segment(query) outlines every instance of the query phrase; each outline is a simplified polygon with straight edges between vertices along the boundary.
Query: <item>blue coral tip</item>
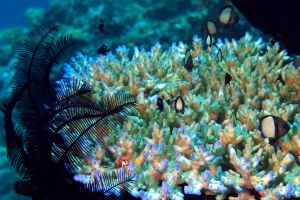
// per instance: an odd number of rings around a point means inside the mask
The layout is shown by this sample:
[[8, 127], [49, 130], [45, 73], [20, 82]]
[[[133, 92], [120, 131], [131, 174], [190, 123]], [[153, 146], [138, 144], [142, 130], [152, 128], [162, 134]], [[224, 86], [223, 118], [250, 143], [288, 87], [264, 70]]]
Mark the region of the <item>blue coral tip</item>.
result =
[[289, 182], [286, 186], [286, 190], [289, 192], [291, 192], [293, 189], [293, 185], [290, 183]]
[[282, 197], [284, 195], [280, 192], [277, 192], [276, 191], [275, 196]]
[[258, 192], [262, 191], [264, 188], [260, 185], [259, 185], [255, 187], [255, 190]]
[[187, 186], [185, 186], [184, 189], [184, 193], [187, 194], [192, 194], [191, 187]]
[[235, 188], [238, 193], [242, 192], [244, 190], [240, 187], [238, 186]]

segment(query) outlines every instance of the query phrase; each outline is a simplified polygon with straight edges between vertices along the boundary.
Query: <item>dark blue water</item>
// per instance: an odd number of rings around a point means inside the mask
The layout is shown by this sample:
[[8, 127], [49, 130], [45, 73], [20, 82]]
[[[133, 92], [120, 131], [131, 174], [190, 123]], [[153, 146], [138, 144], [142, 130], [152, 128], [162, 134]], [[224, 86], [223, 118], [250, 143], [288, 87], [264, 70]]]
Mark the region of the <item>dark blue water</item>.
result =
[[27, 23], [24, 15], [27, 8], [31, 7], [38, 8], [43, 8], [47, 9], [49, 7], [50, 3], [51, 0], [1, 0], [0, 9], [0, 30], [6, 28], [20, 26], [25, 26], [29, 25]]

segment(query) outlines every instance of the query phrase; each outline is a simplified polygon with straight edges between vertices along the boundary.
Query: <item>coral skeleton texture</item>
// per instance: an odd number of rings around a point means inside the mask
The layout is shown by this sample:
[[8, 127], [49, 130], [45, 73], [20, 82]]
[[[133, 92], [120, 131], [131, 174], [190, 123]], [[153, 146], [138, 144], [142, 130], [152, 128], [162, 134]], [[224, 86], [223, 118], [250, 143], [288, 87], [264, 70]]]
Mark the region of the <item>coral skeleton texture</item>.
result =
[[[131, 173], [137, 174], [137, 186], [129, 193], [142, 199], [184, 199], [184, 194], [207, 195], [217, 195], [216, 199], [224, 199], [228, 193], [238, 193], [238, 197], [230, 197], [230, 199], [256, 199], [249, 190], [254, 189], [265, 199], [277, 199], [293, 197], [300, 197], [300, 169], [299, 165], [300, 147], [300, 115], [299, 111], [300, 95], [300, 68], [295, 68], [285, 51], [279, 51], [279, 44], [271, 45], [261, 40], [252, 41], [252, 36], [247, 33], [244, 37], [237, 41], [233, 39], [232, 41], [218, 39], [214, 47], [206, 47], [201, 38], [194, 36], [191, 51], [194, 68], [190, 73], [183, 67], [183, 61], [188, 45], [182, 43], [174, 44], [164, 52], [158, 42], [148, 53], [135, 47], [132, 59], [128, 58], [129, 50], [124, 46], [117, 47], [115, 56], [110, 52], [107, 56], [89, 57], [79, 53], [69, 64], [65, 64], [65, 78], [80, 78], [93, 88], [95, 102], [109, 94], [128, 93], [136, 98], [138, 111], [133, 111], [126, 121], [105, 139], [104, 144], [97, 144], [85, 166], [78, 166], [78, 173], [74, 178], [84, 183], [91, 180], [96, 171], [111, 170], [121, 166]], [[275, 144], [270, 144], [268, 138], [261, 138], [258, 128], [258, 119], [267, 115], [275, 115], [290, 123], [291, 130]], [[183, 97], [185, 103], [184, 112], [176, 112], [174, 104], [168, 103], [179, 96]], [[229, 84], [225, 84], [226, 73], [233, 77]], [[219, 48], [222, 52], [222, 60], [218, 61], [217, 54]], [[158, 98], [163, 99], [163, 108], [159, 109]], [[183, 191], [178, 184], [187, 183]]]

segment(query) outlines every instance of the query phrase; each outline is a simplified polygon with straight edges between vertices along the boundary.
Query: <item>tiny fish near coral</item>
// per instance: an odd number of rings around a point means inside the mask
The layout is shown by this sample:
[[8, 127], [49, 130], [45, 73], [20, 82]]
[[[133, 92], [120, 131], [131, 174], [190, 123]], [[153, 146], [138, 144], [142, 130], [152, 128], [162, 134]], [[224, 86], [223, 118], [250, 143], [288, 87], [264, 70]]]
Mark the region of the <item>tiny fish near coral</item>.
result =
[[221, 62], [223, 59], [222, 51], [221, 48], [218, 48], [217, 57], [217, 62]]
[[223, 24], [224, 24], [224, 28], [227, 28], [239, 22], [239, 18], [237, 14], [234, 10], [232, 6], [230, 5], [228, 5], [221, 8], [219, 15], [219, 22]]
[[178, 96], [172, 103], [172, 105], [177, 113], [178, 112], [184, 113], [185, 104], [183, 98], [180, 96]]
[[184, 61], [184, 66], [187, 71], [191, 72], [193, 68], [193, 61], [190, 49], [187, 49], [185, 54]]
[[97, 49], [97, 53], [103, 55], [107, 55], [107, 53], [111, 50], [109, 49], [108, 49], [106, 45], [102, 44], [104, 45], [100, 45], [102, 46]]
[[210, 20], [209, 22], [208, 20], [202, 28], [202, 32], [208, 35], [213, 35], [217, 33], [219, 28], [217, 23], [213, 21]]
[[208, 47], [212, 47], [212, 46], [215, 42], [214, 36], [213, 38], [211, 35], [207, 35], [206, 40], [206, 44]]
[[102, 19], [100, 17], [100, 21], [98, 27], [98, 28], [101, 34], [102, 32], [104, 35], [104, 24]]

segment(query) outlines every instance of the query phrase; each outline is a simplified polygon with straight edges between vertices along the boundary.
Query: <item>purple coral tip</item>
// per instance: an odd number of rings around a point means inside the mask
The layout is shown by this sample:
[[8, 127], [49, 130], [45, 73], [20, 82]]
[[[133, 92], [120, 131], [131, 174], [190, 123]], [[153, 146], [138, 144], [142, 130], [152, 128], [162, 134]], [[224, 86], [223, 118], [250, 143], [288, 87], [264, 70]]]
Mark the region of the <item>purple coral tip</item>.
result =
[[165, 170], [167, 167], [168, 163], [168, 159], [164, 159], [161, 163], [161, 170], [164, 171], [165, 171]]

